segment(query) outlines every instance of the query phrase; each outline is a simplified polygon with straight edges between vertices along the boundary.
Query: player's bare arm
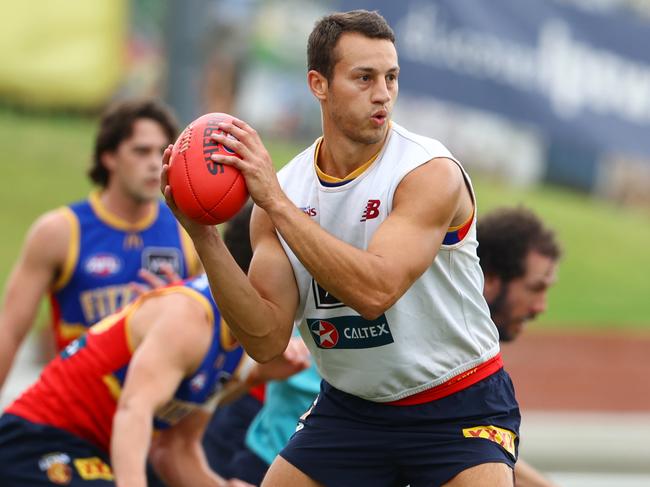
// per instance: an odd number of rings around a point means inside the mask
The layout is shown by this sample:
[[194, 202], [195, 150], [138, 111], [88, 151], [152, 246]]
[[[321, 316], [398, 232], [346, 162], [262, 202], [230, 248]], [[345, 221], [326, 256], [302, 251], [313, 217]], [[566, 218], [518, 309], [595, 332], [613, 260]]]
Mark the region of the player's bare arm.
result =
[[[185, 295], [178, 293], [159, 298], [151, 298], [138, 309], [131, 319], [130, 324], [135, 347], [142, 340], [132, 359], [114, 419], [111, 446], [111, 458], [118, 486], [127, 486], [131, 487], [146, 486], [145, 462], [150, 445], [154, 412], [171, 398], [183, 378], [191, 374], [200, 363], [210, 343], [211, 327], [204, 309], [198, 302]], [[173, 458], [164, 457], [166, 462], [174, 462]], [[178, 329], [182, 323], [182, 334]]]
[[20, 256], [10, 275], [5, 288], [4, 298], [0, 315], [0, 388], [4, 382], [10, 370], [15, 354], [31, 327], [37, 313], [39, 302], [49, 287], [53, 285], [63, 270], [70, 239], [70, 224], [64, 213], [65, 210], [54, 210], [40, 217], [32, 226], [27, 236]]
[[223, 487], [227, 485], [226, 481], [211, 471], [203, 450], [201, 442], [205, 429], [210, 419], [211, 415], [208, 411], [198, 410], [184, 418], [172, 428], [163, 431], [154, 439], [150, 456], [151, 462], [164, 480], [166, 484], [172, 487], [190, 486]]
[[294, 317], [298, 304], [298, 290], [290, 263], [280, 244], [271, 221], [256, 208], [253, 212], [251, 224], [251, 238], [254, 254], [249, 271], [250, 280], [233, 259], [215, 228], [194, 222], [182, 214], [175, 205], [167, 176], [172, 146], [164, 151], [161, 188], [169, 206], [192, 238], [209, 280], [211, 289], [219, 291], [213, 293], [213, 297], [232, 331], [250, 356], [257, 361], [264, 363], [280, 355], [285, 349], [290, 339]]
[[303, 214], [283, 193], [272, 169], [272, 164], [257, 134], [243, 122], [235, 120], [234, 124], [223, 124], [222, 128], [237, 137], [238, 141], [220, 135], [214, 138], [241, 155], [241, 159], [231, 156], [215, 156], [215, 162], [234, 165], [245, 175], [251, 197], [269, 216], [273, 224], [303, 264], [320, 285], [365, 317], [371, 319], [380, 315], [401, 296], [432, 262], [449, 226], [468, 217], [471, 213], [472, 202], [460, 169], [452, 160], [442, 158], [433, 160], [414, 170], [402, 180], [395, 194], [392, 212], [376, 233], [367, 251], [356, 248], [332, 236]]
[[284, 380], [310, 366], [310, 355], [308, 349], [300, 337], [293, 337], [282, 355], [264, 364], [257, 363], [247, 356], [243, 359], [244, 366], [240, 366], [237, 372], [224, 387], [218, 396], [217, 405], [222, 406], [232, 402], [249, 392], [251, 388], [255, 387], [272, 380]]

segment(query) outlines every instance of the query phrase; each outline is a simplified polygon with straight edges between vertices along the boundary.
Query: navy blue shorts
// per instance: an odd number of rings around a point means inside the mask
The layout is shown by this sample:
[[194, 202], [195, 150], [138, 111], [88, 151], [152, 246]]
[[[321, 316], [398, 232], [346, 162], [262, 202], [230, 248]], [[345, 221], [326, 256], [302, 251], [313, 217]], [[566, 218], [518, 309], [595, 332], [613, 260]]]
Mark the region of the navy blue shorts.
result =
[[489, 377], [459, 392], [432, 402], [411, 406], [392, 406], [364, 400], [336, 389], [323, 380], [321, 391], [311, 411], [299, 421], [298, 428], [280, 455], [311, 478], [327, 486], [346, 487], [373, 487], [394, 486], [429, 487], [442, 485], [464, 470], [476, 465], [495, 462], [504, 463], [514, 469], [517, 453], [520, 415], [512, 383], [508, 374], [502, 368]]
[[232, 463], [232, 478], [240, 479], [253, 485], [260, 485], [270, 465], [268, 464], [251, 450], [244, 446], [244, 448], [235, 454]]
[[72, 434], [57, 428], [36, 424], [14, 415], [6, 414], [0, 417], [0, 482], [3, 487], [32, 487], [64, 485], [75, 487], [103, 487], [114, 486], [113, 476], [108, 457], [103, 451], [90, 443]]
[[246, 394], [236, 401], [217, 408], [206, 429], [203, 439], [203, 447], [208, 461], [211, 468], [224, 478], [229, 479], [236, 476], [234, 461], [236, 455], [247, 450], [245, 443], [246, 434], [249, 426], [262, 406], [261, 402], [253, 396]]

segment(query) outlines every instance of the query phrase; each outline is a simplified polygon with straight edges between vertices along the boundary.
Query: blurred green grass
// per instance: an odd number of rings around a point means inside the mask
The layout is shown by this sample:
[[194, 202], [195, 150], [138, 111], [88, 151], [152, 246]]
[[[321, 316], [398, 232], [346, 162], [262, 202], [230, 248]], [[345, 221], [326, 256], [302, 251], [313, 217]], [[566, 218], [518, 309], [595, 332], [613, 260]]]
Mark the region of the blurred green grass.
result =
[[557, 326], [588, 327], [614, 327], [623, 326], [650, 329], [650, 214], [617, 206], [590, 196], [561, 188], [545, 186], [527, 190], [519, 190], [484, 180], [475, 182], [480, 215], [497, 206], [523, 205], [532, 209], [555, 231], [563, 248], [563, 256], [559, 269], [559, 281], [549, 292], [548, 311], [540, 318], [540, 322]]
[[[475, 177], [480, 215], [498, 206], [523, 204], [533, 209], [555, 229], [564, 247], [564, 257], [560, 268], [559, 281], [549, 294], [549, 310], [540, 320], [549, 326], [590, 328], [601, 327], [650, 328], [650, 215], [623, 208], [560, 188], [542, 187], [531, 189], [515, 189], [490, 180]], [[4, 283], [17, 256], [26, 232], [34, 219], [47, 210], [84, 197], [90, 189], [85, 173], [90, 161], [96, 120], [90, 118], [67, 116], [44, 116], [0, 110], [0, 145], [2, 152], [0, 167], [4, 182], [0, 197], [0, 212], [3, 236], [0, 240], [0, 280]], [[289, 161], [303, 146], [294, 143], [266, 141], [277, 167]]]

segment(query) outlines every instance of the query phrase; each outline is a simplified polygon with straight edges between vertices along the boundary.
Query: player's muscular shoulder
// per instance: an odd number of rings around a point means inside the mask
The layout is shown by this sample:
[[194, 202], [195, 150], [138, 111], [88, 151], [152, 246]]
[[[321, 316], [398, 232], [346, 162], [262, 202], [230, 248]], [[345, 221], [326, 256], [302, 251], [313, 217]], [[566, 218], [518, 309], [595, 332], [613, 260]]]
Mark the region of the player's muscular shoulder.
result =
[[203, 303], [201, 298], [192, 294], [180, 287], [178, 292], [170, 291], [144, 298], [144, 302], [134, 311], [129, 320], [132, 343], [136, 348], [150, 332], [166, 339], [169, 346], [184, 352], [189, 368], [195, 367], [206, 352], [212, 335], [213, 322], [207, 318], [212, 311], [208, 308], [209, 304]]
[[143, 297], [140, 305], [136, 304], [136, 309], [133, 313], [130, 320], [135, 339], [143, 337], [156, 322], [176, 322], [183, 325], [178, 331], [194, 329], [207, 332], [211, 330], [208, 314], [212, 312], [208, 303], [201, 303], [204, 298], [194, 295], [184, 287], [179, 286], [177, 292], [170, 288], [155, 292], [151, 295]]
[[393, 212], [407, 212], [412, 215], [418, 215], [434, 225], [455, 225], [458, 220], [466, 219], [471, 208], [471, 198], [467, 189], [461, 169], [455, 162], [447, 158], [435, 158], [418, 167], [405, 176], [396, 190], [393, 203]]
[[59, 270], [65, 261], [71, 241], [73, 220], [67, 208], [61, 208], [46, 213], [38, 218], [33, 224], [26, 238], [25, 247], [26, 252], [31, 260], [40, 264], [50, 266], [54, 272]]

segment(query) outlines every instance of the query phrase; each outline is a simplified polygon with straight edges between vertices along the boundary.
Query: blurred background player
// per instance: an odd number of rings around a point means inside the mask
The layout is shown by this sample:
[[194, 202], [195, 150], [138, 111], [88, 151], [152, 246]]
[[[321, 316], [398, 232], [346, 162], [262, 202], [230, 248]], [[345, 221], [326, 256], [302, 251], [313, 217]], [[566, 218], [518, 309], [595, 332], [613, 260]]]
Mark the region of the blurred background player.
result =
[[33, 224], [25, 240], [22, 252], [6, 284], [3, 306], [0, 312], [0, 386], [4, 383], [17, 350], [34, 321], [40, 300], [46, 293], [49, 297], [57, 352], [82, 334], [88, 327], [131, 301], [135, 292], [131, 282], [145, 283], [155, 274], [162, 275], [172, 272], [184, 278], [197, 272], [198, 262], [191, 243], [166, 206], [159, 201], [160, 159], [162, 149], [175, 140], [177, 128], [174, 118], [166, 105], [154, 100], [145, 99], [120, 102], [108, 107], [101, 119], [94, 146], [93, 162], [88, 175], [97, 188], [87, 199], [46, 213]]
[[[485, 277], [484, 295], [490, 308], [492, 318], [499, 331], [501, 342], [510, 341], [517, 337], [526, 323], [545, 311], [547, 290], [555, 283], [557, 267], [561, 252], [553, 231], [545, 227], [543, 223], [532, 211], [521, 207], [496, 209], [479, 219], [477, 229], [479, 243], [478, 252]], [[267, 469], [295, 430], [297, 418], [309, 408], [320, 388], [320, 378], [313, 364], [310, 368], [283, 381], [273, 381], [267, 384], [264, 405], [251, 424], [246, 435], [246, 448], [236, 453], [232, 461], [231, 471], [233, 476], [259, 486]], [[531, 467], [520, 456], [515, 467], [516, 483], [517, 487], [553, 487], [552, 483]]]
[[[478, 220], [477, 235], [479, 241], [478, 254], [485, 278], [484, 293], [493, 320], [499, 331], [500, 342], [509, 342], [517, 338], [523, 330], [524, 326], [546, 310], [548, 289], [556, 282], [556, 274], [561, 252], [553, 231], [545, 227], [542, 221], [530, 210], [521, 207], [496, 209]], [[520, 457], [515, 467], [516, 483], [517, 487], [551, 487], [555, 485], [545, 478]]]
[[502, 342], [512, 341], [521, 333], [526, 323], [534, 319], [546, 310], [546, 295], [549, 288], [555, 283], [558, 263], [561, 253], [553, 231], [545, 227], [542, 221], [530, 210], [521, 207], [496, 209], [479, 219], [477, 230], [480, 245], [477, 251], [485, 277], [484, 294], [493, 319], [499, 331], [499, 337]]
[[[89, 485], [111, 485], [141, 487], [146, 486], [145, 463], [149, 450], [152, 463], [169, 486], [206, 486], [245, 485], [240, 481], [227, 482], [209, 470], [200, 443], [203, 431], [223, 386], [236, 376], [234, 386], [241, 388], [240, 381], [250, 386], [272, 378], [282, 379], [308, 366], [308, 352], [300, 340], [294, 340], [280, 359], [261, 366], [248, 359], [230, 334], [211, 296], [207, 280], [204, 275], [185, 282], [149, 292], [117, 313], [108, 316], [67, 347], [44, 370], [41, 379], [9, 406], [0, 421], [0, 476], [7, 487], [30, 485]], [[153, 429], [160, 431], [152, 440]]]

